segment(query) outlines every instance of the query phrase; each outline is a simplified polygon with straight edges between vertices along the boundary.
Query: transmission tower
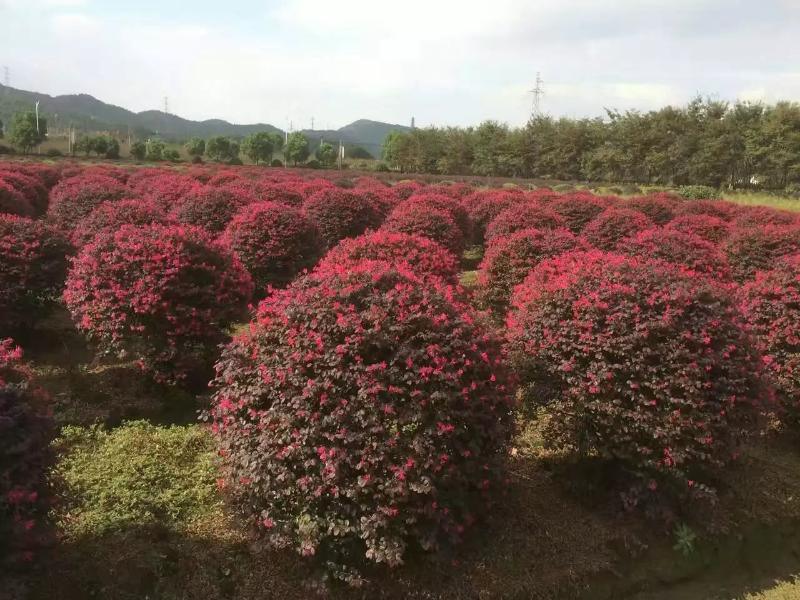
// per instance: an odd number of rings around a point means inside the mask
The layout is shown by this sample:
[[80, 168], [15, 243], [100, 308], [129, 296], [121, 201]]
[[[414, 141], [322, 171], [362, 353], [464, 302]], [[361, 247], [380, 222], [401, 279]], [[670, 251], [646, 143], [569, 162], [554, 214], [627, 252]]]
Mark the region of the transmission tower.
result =
[[169, 109], [168, 98], [166, 95], [164, 98], [164, 112], [165, 114], [169, 114]]
[[539, 72], [536, 73], [536, 83], [534, 88], [530, 92], [533, 97], [531, 118], [535, 118], [541, 114], [540, 106], [542, 97], [544, 96], [544, 83]]

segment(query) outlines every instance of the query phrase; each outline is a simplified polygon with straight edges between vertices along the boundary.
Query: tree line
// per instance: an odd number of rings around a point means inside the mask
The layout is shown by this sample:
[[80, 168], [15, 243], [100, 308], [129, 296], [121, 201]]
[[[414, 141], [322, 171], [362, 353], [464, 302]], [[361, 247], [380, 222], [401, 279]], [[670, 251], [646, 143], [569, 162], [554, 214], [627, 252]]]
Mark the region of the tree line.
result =
[[684, 107], [668, 107], [649, 112], [608, 110], [605, 118], [579, 119], [538, 116], [519, 129], [494, 121], [486, 121], [475, 127], [433, 127], [391, 133], [384, 142], [383, 159], [391, 169], [406, 172], [518, 177], [668, 185], [707, 185], [717, 187], [781, 189], [800, 185], [800, 103], [782, 102], [773, 105], [745, 102], [730, 103], [716, 100], [696, 98]]

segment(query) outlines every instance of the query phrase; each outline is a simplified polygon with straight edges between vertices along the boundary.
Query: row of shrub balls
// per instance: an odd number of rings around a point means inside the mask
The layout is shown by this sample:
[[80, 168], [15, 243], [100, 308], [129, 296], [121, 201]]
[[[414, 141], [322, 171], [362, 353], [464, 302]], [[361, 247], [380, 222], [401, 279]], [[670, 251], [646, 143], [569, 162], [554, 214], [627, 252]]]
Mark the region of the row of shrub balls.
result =
[[[503, 491], [511, 439], [521, 419], [542, 418], [543, 441], [557, 452], [608, 459], [626, 482], [626, 503], [641, 506], [712, 496], [719, 471], [736, 460], [741, 442], [772, 418], [794, 427], [800, 390], [800, 219], [792, 213], [713, 200], [682, 200], [665, 193], [627, 199], [546, 190], [477, 189], [461, 184], [384, 183], [367, 178], [337, 182], [279, 170], [193, 168], [183, 171], [11, 163], [0, 166], [0, 339], [36, 324], [52, 301], [62, 298], [76, 325], [103, 355], [136, 359], [147, 373], [164, 384], [193, 385], [214, 365], [212, 405], [203, 417], [217, 437], [226, 496], [272, 545], [313, 556], [329, 575], [356, 584], [369, 564], [400, 565], [411, 549], [435, 550], [461, 540]], [[32, 384], [17, 346], [8, 339], [0, 345], [0, 538], [5, 556], [28, 557], [48, 454], [47, 397]], [[474, 291], [458, 284], [462, 251], [473, 244], [486, 246]], [[230, 340], [231, 326], [251, 318], [250, 324]]]

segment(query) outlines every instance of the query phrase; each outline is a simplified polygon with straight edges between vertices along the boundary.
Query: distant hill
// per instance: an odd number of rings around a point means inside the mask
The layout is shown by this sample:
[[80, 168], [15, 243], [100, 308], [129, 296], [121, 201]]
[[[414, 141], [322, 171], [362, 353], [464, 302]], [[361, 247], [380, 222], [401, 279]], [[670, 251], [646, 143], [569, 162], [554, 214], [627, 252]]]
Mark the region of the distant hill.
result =
[[[129, 131], [136, 137], [158, 136], [169, 141], [182, 142], [194, 136], [205, 138], [215, 135], [223, 135], [240, 138], [259, 131], [285, 132], [269, 124], [234, 124], [218, 119], [194, 121], [160, 111], [153, 110], [136, 113], [120, 107], [102, 102], [90, 95], [84, 94], [54, 96], [7, 87], [0, 84], [0, 118], [5, 124], [9, 124], [14, 113], [25, 110], [30, 110], [36, 101], [40, 101], [40, 113], [48, 118], [51, 130], [63, 130], [70, 124], [84, 132], [107, 132], [126, 137]], [[379, 157], [385, 136], [392, 130], [407, 131], [409, 127], [361, 119], [336, 130], [303, 130], [304, 134], [311, 140], [312, 150], [323, 140], [335, 143], [341, 140], [344, 144], [361, 146], [375, 157]]]

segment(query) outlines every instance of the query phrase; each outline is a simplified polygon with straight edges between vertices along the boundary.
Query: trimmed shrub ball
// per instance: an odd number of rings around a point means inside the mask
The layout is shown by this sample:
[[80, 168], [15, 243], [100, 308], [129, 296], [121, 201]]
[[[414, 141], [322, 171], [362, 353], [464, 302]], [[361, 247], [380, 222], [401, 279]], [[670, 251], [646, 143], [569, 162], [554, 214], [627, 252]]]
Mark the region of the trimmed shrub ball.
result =
[[343, 239], [355, 237], [362, 234], [368, 229], [379, 227], [383, 219], [372, 202], [364, 196], [357, 193], [334, 187], [330, 186], [315, 192], [304, 204], [304, 210], [317, 226], [325, 249], [331, 248]]
[[140, 195], [150, 199], [159, 205], [166, 211], [171, 210], [188, 195], [201, 191], [205, 187], [189, 176], [158, 169], [148, 175], [136, 178], [136, 174], [132, 175], [128, 183], [131, 189], [136, 195]]
[[687, 215], [691, 214], [698, 215], [705, 215], [717, 217], [726, 221], [732, 221], [740, 210], [740, 207], [730, 202], [722, 200], [687, 200], [677, 205], [676, 215]]
[[47, 210], [49, 202], [48, 190], [40, 179], [31, 174], [27, 174], [20, 170], [16, 170], [4, 169], [0, 166], [0, 181], [3, 181], [10, 185], [25, 197], [33, 209], [36, 216], [40, 216], [45, 214]]
[[465, 242], [462, 231], [449, 212], [428, 205], [416, 203], [406, 201], [393, 210], [384, 224], [383, 229], [388, 232], [418, 235], [429, 238], [446, 248], [459, 258], [462, 254]]
[[618, 252], [643, 259], [659, 259], [681, 268], [691, 270], [699, 274], [710, 276], [722, 281], [729, 281], [731, 277], [731, 270], [726, 257], [716, 245], [695, 235], [681, 232], [677, 230], [665, 228], [655, 228], [638, 233], [618, 244]]
[[46, 397], [42, 391], [30, 384], [31, 374], [22, 361], [22, 351], [10, 339], [0, 340], [0, 565], [6, 567], [31, 561], [37, 548], [44, 540], [41, 516], [46, 512], [44, 499], [47, 489], [45, 473], [51, 459], [49, 445], [54, 429], [52, 420], [48, 415]]
[[160, 205], [151, 200], [120, 200], [111, 202], [104, 202], [95, 209], [77, 225], [71, 236], [72, 243], [76, 248], [80, 248], [91, 241], [99, 232], [108, 229], [115, 229], [127, 224], [135, 225], [166, 224], [170, 221]]
[[657, 225], [661, 226], [666, 224], [673, 219], [681, 201], [670, 194], [662, 193], [658, 193], [645, 196], [633, 197], [623, 202], [621, 207], [636, 210], [644, 214], [649, 218]]
[[736, 280], [742, 282], [752, 279], [758, 270], [771, 270], [781, 258], [795, 254], [800, 253], [800, 227], [768, 225], [766, 226], [735, 230], [726, 242], [724, 248]]
[[482, 305], [491, 309], [498, 316], [504, 316], [512, 293], [515, 287], [522, 282], [531, 270], [543, 260], [577, 249], [588, 249], [588, 245], [565, 228], [550, 230], [525, 229], [506, 236], [494, 238], [489, 243], [479, 269], [477, 279], [478, 284], [477, 297]]
[[11, 184], [0, 178], [0, 214], [6, 214], [25, 217], [34, 217], [36, 212], [30, 202], [16, 189]]
[[778, 226], [787, 225], [795, 225], [800, 227], [800, 221], [796, 213], [787, 211], [774, 209], [764, 206], [742, 206], [733, 219], [733, 225], [738, 228], [759, 227], [766, 225], [774, 225]]
[[[547, 446], [612, 460], [636, 479], [650, 481], [649, 489], [684, 495], [688, 492], [710, 492], [708, 472], [722, 467], [734, 458], [737, 443], [754, 421], [761, 400], [759, 355], [741, 325], [737, 306], [725, 288], [706, 277], [682, 271], [665, 263], [593, 251], [567, 254], [542, 262], [515, 291], [508, 320], [508, 344], [511, 360], [524, 384], [524, 396], [529, 407], [547, 403], [549, 416], [543, 433]], [[669, 484], [661, 491], [658, 480]]]
[[451, 216], [458, 226], [465, 240], [470, 238], [471, 230], [470, 220], [466, 209], [457, 200], [443, 194], [431, 193], [421, 193], [410, 197], [405, 204], [416, 204], [422, 206], [429, 206], [437, 209], [446, 211]]
[[257, 526], [271, 545], [314, 557], [334, 576], [358, 584], [363, 564], [401, 565], [410, 543], [431, 551], [460, 538], [497, 492], [512, 425], [513, 390], [504, 371], [498, 344], [454, 298], [451, 289], [424, 282], [407, 270], [378, 262], [363, 262], [312, 274], [263, 301], [254, 322], [225, 350], [218, 364], [211, 414], [224, 462], [230, 495], [244, 517]]
[[297, 209], [287, 205], [274, 202], [258, 202], [244, 207], [232, 220], [220, 240], [232, 250], [250, 274], [259, 294], [269, 285], [282, 286], [288, 283], [300, 272], [314, 265], [321, 253], [320, 242], [316, 226]]
[[564, 221], [566, 227], [576, 234], [580, 233], [588, 223], [605, 210], [610, 204], [606, 199], [592, 195], [582, 194], [569, 194], [560, 197], [548, 204], [548, 207], [561, 217]]
[[199, 373], [214, 360], [218, 344], [227, 340], [226, 328], [243, 315], [253, 290], [252, 281], [237, 259], [213, 243], [208, 233], [197, 227], [150, 225], [141, 227], [125, 225], [115, 231], [101, 231], [75, 258], [68, 276], [64, 298], [77, 327], [105, 354], [133, 358], [158, 381], [172, 383], [186, 380], [190, 375]]
[[593, 246], [602, 250], [614, 250], [621, 241], [644, 230], [651, 229], [654, 225], [651, 219], [642, 213], [636, 210], [624, 208], [611, 207], [603, 212], [591, 221], [583, 230], [582, 237]]
[[45, 313], [44, 309], [52, 298], [58, 296], [65, 280], [67, 268], [67, 256], [71, 251], [70, 245], [59, 233], [45, 223], [11, 215], [0, 214], [0, 337], [30, 324]]
[[61, 181], [51, 190], [50, 201], [47, 217], [58, 229], [67, 234], [73, 231], [76, 225], [97, 207], [104, 202], [118, 200], [129, 195], [130, 191], [124, 185], [114, 178], [97, 175], [91, 176], [80, 175]]
[[524, 202], [525, 198], [522, 192], [515, 192], [493, 189], [489, 190], [480, 190], [464, 198], [461, 203], [466, 207], [472, 228], [472, 242], [476, 244], [483, 244], [486, 228], [491, 221], [506, 209], [515, 204]]
[[426, 237], [403, 233], [394, 233], [381, 230], [343, 241], [329, 251], [317, 267], [320, 271], [333, 268], [338, 264], [346, 264], [366, 260], [387, 262], [393, 265], [402, 265], [424, 281], [435, 278], [448, 284], [456, 284], [458, 280], [459, 264], [455, 256], [441, 245]]
[[727, 221], [713, 216], [697, 214], [698, 215], [685, 215], [679, 216], [669, 222], [666, 228], [679, 231], [686, 233], [695, 235], [710, 242], [718, 244], [727, 238], [730, 234], [731, 226]]
[[237, 212], [250, 201], [249, 197], [234, 193], [229, 189], [208, 187], [199, 191], [193, 192], [186, 196], [176, 205], [171, 214], [180, 224], [198, 226], [213, 234], [218, 234], [222, 232]]
[[300, 193], [291, 188], [284, 185], [262, 185], [259, 190], [257, 196], [262, 201], [275, 202], [295, 207], [301, 207], [305, 200], [304, 196]]
[[502, 212], [490, 222], [485, 231], [485, 241], [490, 242], [493, 238], [513, 233], [520, 230], [532, 228], [539, 229], [557, 229], [565, 226], [565, 220], [551, 209], [531, 202], [511, 206]]
[[784, 419], [795, 428], [800, 422], [800, 254], [779, 261], [771, 271], [758, 271], [754, 280], [744, 285], [739, 291], [740, 305], [754, 335], [768, 373], [773, 383], [782, 406]]

